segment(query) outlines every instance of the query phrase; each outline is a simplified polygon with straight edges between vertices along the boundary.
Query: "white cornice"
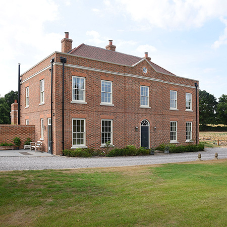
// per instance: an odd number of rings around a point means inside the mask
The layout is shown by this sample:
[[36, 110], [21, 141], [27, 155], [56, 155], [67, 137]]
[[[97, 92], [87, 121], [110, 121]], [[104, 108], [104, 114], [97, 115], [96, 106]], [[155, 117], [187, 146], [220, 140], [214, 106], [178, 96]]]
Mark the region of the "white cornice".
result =
[[[65, 64], [65, 67], [67, 67], [81, 69], [89, 71], [93, 71], [98, 72], [115, 75], [130, 77], [136, 78], [153, 81], [159, 82], [163, 83], [168, 84], [185, 87], [192, 88], [196, 88], [193, 86], [183, 84], [166, 81], [160, 79], [147, 77], [139, 75], [130, 74], [126, 73], [122, 73], [105, 70], [88, 67], [76, 65], [69, 64]], [[39, 71], [22, 81], [22, 83], [23, 83], [34, 77], [39, 74], [48, 69], [52, 66], [50, 65], [48, 65], [48, 66]], [[54, 65], [62, 66], [62, 63], [58, 62], [55, 62]]]

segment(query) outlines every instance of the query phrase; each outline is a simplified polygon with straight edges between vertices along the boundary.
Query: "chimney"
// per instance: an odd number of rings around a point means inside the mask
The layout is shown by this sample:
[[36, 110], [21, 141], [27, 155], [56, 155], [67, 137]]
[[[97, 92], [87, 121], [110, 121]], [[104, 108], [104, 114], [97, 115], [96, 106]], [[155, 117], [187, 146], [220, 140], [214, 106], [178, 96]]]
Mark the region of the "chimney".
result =
[[107, 51], [108, 50], [115, 51], [116, 47], [115, 45], [112, 45], [112, 41], [114, 40], [109, 40], [109, 45], [106, 46]]
[[65, 32], [65, 38], [61, 40], [61, 45], [62, 43], [61, 48], [61, 52], [66, 53], [68, 53], [71, 49], [72, 51], [72, 44], [73, 40], [71, 39], [69, 39], [69, 32]]
[[16, 99], [15, 102], [11, 104], [11, 113], [10, 111], [11, 119], [11, 124], [14, 125], [18, 125], [18, 104]]
[[152, 58], [148, 57], [148, 52], [145, 52], [145, 57], [144, 58], [150, 61], [151, 59]]

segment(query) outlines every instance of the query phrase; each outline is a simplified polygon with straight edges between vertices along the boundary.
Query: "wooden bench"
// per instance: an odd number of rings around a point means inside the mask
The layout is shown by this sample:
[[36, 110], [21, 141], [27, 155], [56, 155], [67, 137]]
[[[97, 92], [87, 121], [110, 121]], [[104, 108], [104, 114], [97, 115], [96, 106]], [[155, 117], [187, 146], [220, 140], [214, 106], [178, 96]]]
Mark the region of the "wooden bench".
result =
[[40, 141], [36, 141], [38, 142], [30, 142], [30, 150], [35, 149], [35, 153], [36, 151], [37, 150], [42, 151], [43, 150], [42, 147], [42, 142]]

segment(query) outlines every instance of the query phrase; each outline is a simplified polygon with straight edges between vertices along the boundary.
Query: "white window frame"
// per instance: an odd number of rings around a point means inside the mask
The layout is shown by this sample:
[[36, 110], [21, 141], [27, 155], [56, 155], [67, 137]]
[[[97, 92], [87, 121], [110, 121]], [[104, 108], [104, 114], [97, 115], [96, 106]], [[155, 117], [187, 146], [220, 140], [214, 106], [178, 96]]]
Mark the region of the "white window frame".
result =
[[[72, 149], [75, 148], [87, 148], [86, 143], [86, 119], [82, 118], [73, 118], [72, 121]], [[74, 125], [74, 121], [78, 121], [76, 120], [82, 121], [83, 119], [84, 123], [84, 130], [83, 132], [79, 131], [78, 132], [76, 131], [74, 132], [73, 129]], [[82, 132], [83, 136], [83, 144], [77, 144], [77, 141], [74, 145], [74, 140], [80, 139], [82, 139], [77, 137], [77, 135], [74, 139], [74, 135], [75, 134], [79, 134], [79, 133], [81, 134]]]
[[[72, 103], [88, 104], [87, 103], [86, 101], [85, 103], [85, 95], [86, 95], [85, 91], [86, 81], [85, 77], [83, 77], [73, 76], [72, 79]], [[74, 84], [78, 84], [77, 83], [78, 78], [79, 80], [83, 80], [83, 86], [84, 84], [83, 88], [78, 88], [78, 89], [74, 87]], [[78, 93], [82, 92], [83, 98], [84, 99], [75, 99], [75, 93], [77, 89], [78, 90]]]
[[25, 125], [29, 125], [29, 119], [26, 119], [25, 121]]
[[44, 79], [43, 79], [41, 80], [40, 81], [40, 104], [44, 104]]
[[177, 110], [177, 91], [171, 90], [170, 91], [170, 109], [173, 110]]
[[[186, 111], [191, 111], [192, 109], [192, 94], [190, 93], [186, 93]], [[189, 109], [188, 107], [189, 105]]]
[[41, 135], [40, 140], [44, 140], [44, 120], [42, 117], [40, 120], [40, 137]]
[[[140, 86], [140, 107], [143, 108], [149, 108], [149, 87], [147, 86]], [[146, 97], [144, 98], [146, 98], [146, 102], [147, 102], [144, 106], [142, 103], [142, 98]], [[148, 90], [144, 92], [143, 89], [144, 89]], [[147, 93], [147, 95], [144, 94]]]
[[[102, 80], [101, 81], [101, 101], [100, 105], [105, 105], [114, 106], [112, 102], [112, 81]], [[105, 100], [102, 100], [102, 94], [106, 94], [110, 95], [110, 101], [105, 102]], [[109, 83], [110, 85], [110, 92], [104, 90], [103, 87], [103, 83]]]
[[[177, 143], [177, 121], [171, 121], [170, 124], [170, 143]], [[172, 133], [176, 134], [173, 136], [176, 137], [172, 139], [171, 137], [172, 137], [171, 133]], [[174, 127], [175, 127], [175, 131], [171, 129]], [[172, 126], [173, 123], [175, 123], [175, 126]]]
[[192, 122], [186, 122], [186, 142], [192, 142]]
[[103, 132], [103, 126], [102, 128], [103, 122], [109, 121], [110, 123], [111, 121], [111, 128], [110, 135], [111, 133], [110, 138], [111, 142], [110, 140], [110, 145], [113, 145], [113, 120], [109, 119], [102, 119], [101, 122], [101, 147], [103, 147], [107, 144], [102, 142], [103, 137], [103, 133], [107, 133], [108, 132]]
[[25, 107], [29, 107], [29, 86], [25, 88], [26, 97], [25, 102]]

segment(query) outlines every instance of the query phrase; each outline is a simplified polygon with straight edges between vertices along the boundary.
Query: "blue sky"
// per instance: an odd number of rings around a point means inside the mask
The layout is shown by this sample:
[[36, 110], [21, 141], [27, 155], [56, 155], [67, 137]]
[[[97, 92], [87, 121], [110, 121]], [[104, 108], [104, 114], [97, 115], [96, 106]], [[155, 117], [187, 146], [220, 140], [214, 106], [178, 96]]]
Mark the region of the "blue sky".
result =
[[61, 40], [64, 36], [64, 32], [69, 32], [69, 36], [73, 41], [73, 48], [83, 43], [105, 48], [109, 39], [112, 39], [117, 51], [138, 56], [144, 58], [144, 52], [148, 52], [153, 62], [178, 76], [200, 80], [200, 88], [214, 95], [217, 99], [223, 94], [227, 94], [227, 0], [221, 0], [107, 0], [16, 0], [0, 1], [0, 51], [1, 55], [0, 66], [0, 95], [3, 96], [11, 90], [17, 90], [18, 63], [21, 63], [21, 74], [53, 52], [61, 50]]

